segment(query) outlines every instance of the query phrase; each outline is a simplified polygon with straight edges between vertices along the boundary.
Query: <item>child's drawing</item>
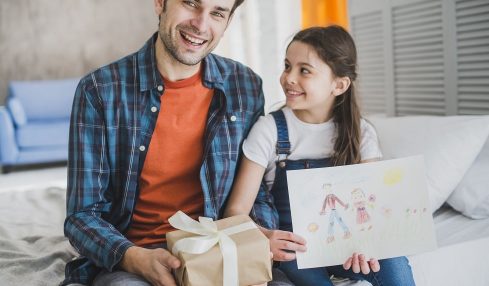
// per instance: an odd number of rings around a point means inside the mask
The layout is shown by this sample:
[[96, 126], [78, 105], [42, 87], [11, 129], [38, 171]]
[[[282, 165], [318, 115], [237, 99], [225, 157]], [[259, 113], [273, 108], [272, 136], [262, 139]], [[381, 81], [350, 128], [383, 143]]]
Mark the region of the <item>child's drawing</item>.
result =
[[429, 207], [426, 178], [422, 156], [344, 166], [287, 171], [287, 176], [293, 228], [296, 233], [307, 240], [307, 252], [296, 252], [298, 268], [320, 267], [342, 264], [353, 252], [362, 253], [367, 257], [382, 259], [392, 257], [409, 255], [434, 249], [436, 245], [431, 214]]
[[344, 207], [345, 211], [350, 206], [342, 201], [334, 194], [332, 192], [331, 184], [323, 184], [323, 189], [326, 195], [323, 204], [322, 208], [319, 215], [324, 215], [329, 213], [328, 226], [328, 232], [327, 243], [331, 243], [335, 240], [334, 233], [334, 225], [336, 221], [342, 229], [343, 231], [343, 238], [347, 239], [351, 237], [351, 234], [348, 227], [344, 223], [342, 218], [339, 214], [336, 209], [336, 203]]

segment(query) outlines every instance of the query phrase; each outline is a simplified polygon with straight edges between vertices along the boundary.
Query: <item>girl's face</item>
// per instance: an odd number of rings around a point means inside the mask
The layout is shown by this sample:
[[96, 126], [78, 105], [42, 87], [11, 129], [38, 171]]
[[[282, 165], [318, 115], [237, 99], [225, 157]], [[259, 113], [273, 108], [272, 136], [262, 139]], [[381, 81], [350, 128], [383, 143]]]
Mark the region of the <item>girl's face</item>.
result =
[[358, 191], [354, 191], [353, 193], [352, 191], [352, 201], [357, 202], [363, 201], [365, 198], [365, 197], [362, 192]]
[[338, 90], [338, 83], [330, 67], [324, 62], [319, 57], [315, 50], [310, 45], [297, 41], [293, 41], [289, 46], [286, 55], [283, 72], [280, 78], [280, 82], [286, 97], [286, 105], [293, 110], [296, 116], [303, 121], [311, 123], [320, 123], [325, 122], [331, 118], [334, 99]]

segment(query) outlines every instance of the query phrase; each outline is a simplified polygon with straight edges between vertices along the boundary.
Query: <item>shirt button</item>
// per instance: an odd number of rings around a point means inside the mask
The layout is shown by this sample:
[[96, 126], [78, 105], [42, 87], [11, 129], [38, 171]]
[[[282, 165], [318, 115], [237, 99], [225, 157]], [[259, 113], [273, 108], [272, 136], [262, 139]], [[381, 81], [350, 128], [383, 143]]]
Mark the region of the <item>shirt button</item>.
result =
[[142, 145], [139, 147], [139, 149], [142, 153], [143, 152], [145, 151], [146, 147]]
[[153, 106], [152, 108], [151, 106], [151, 110], [153, 113], [157, 111], [157, 107]]
[[233, 115], [230, 117], [230, 121], [235, 122], [237, 118], [237, 117]]
[[163, 86], [162, 85], [158, 85], [157, 88], [158, 91], [162, 92], [163, 90]]

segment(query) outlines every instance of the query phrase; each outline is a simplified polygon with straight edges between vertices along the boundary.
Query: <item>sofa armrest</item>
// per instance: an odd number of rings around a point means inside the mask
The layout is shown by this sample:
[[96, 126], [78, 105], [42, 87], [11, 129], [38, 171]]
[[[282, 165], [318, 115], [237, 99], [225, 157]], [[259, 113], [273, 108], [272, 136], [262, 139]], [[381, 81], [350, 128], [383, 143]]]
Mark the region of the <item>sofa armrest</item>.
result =
[[0, 163], [3, 165], [10, 165], [15, 163], [19, 152], [18, 147], [16, 143], [15, 136], [14, 124], [12, 118], [7, 110], [4, 106], [0, 106]]

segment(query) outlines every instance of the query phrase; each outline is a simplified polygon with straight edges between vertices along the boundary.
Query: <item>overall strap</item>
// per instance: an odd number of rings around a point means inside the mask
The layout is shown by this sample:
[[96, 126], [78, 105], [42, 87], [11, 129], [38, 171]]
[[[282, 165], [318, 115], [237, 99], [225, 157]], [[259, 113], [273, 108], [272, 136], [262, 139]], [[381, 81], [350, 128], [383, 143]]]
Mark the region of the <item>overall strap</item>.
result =
[[282, 110], [278, 110], [271, 113], [275, 121], [277, 129], [277, 136], [276, 153], [279, 158], [279, 162], [286, 160], [290, 153], [291, 145], [289, 139], [287, 124], [285, 116]]

